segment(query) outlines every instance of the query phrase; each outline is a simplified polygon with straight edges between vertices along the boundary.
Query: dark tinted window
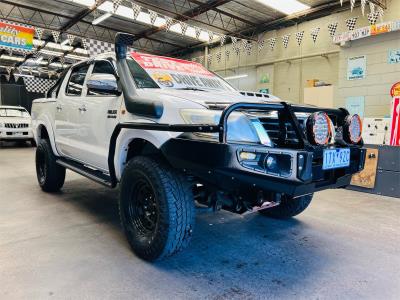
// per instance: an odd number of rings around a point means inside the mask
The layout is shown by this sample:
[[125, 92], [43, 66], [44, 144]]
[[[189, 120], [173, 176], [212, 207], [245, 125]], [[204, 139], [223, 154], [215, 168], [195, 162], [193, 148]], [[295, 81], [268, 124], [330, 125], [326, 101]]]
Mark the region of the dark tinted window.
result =
[[89, 67], [90, 66], [86, 64], [75, 67], [72, 70], [68, 84], [66, 89], [66, 93], [69, 95], [81, 95], [85, 78]]
[[92, 73], [95, 74], [114, 74], [114, 70], [110, 62], [106, 61], [96, 61]]
[[133, 59], [129, 59], [127, 60], [130, 71], [134, 79], [135, 83], [138, 88], [159, 88], [159, 87], [143, 68], [135, 61]]

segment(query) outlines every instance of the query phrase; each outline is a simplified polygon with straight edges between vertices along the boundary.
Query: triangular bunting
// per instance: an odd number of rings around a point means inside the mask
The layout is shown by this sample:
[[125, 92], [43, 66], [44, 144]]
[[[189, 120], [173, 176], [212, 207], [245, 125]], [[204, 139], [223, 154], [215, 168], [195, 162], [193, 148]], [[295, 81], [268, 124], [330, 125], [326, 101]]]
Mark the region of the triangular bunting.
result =
[[328, 24], [328, 29], [330, 37], [333, 38], [335, 36], [338, 25], [338, 22], [336, 22]]
[[347, 28], [351, 31], [355, 29], [357, 20], [357, 17], [354, 17], [346, 20], [346, 24]]
[[197, 27], [195, 27], [195, 35], [196, 39], [199, 39], [199, 37], [201, 33], [201, 29]]
[[60, 36], [60, 32], [58, 31], [53, 31], [55, 30], [51, 31], [55, 44], [56, 42], [57, 44]]
[[75, 36], [71, 34], [67, 34], [67, 38], [70, 45], [72, 45], [74, 41], [75, 37]]
[[188, 27], [188, 24], [184, 22], [180, 21], [179, 23], [180, 23], [181, 30], [181, 34], [184, 35], [185, 35]]
[[158, 16], [158, 13], [154, 11], [149, 11], [150, 21], [151, 25], [154, 25]]
[[220, 45], [221, 47], [224, 46], [224, 45], [226, 41], [227, 36], [225, 35], [221, 35], [220, 40]]
[[222, 56], [222, 52], [220, 50], [216, 55], [217, 60], [218, 64], [221, 60]]
[[353, 11], [355, 4], [356, 0], [350, 0], [350, 4], [351, 12]]
[[301, 32], [297, 32], [295, 36], [296, 36], [296, 39], [299, 46], [301, 45], [303, 39], [304, 33], [304, 31], [299, 31]]
[[228, 50], [226, 50], [225, 53], [226, 60], [229, 61], [230, 55], [230, 51]]
[[289, 43], [290, 35], [291, 34], [287, 34], [282, 37], [282, 41], [284, 48], [287, 48]]
[[367, 17], [370, 25], [374, 25], [376, 24], [379, 17], [379, 15], [377, 11], [373, 12], [375, 13], [371, 13], [367, 14]]
[[117, 10], [121, 4], [122, 0], [112, 0], [113, 6], [113, 13], [116, 13]]
[[165, 30], [168, 32], [173, 24], [174, 22], [174, 20], [172, 18], [168, 17], [166, 17]]
[[365, 9], [367, 1], [368, 0], [361, 0], [361, 10], [363, 17], [365, 14]]
[[44, 29], [37, 27], [36, 26], [35, 31], [36, 35], [39, 40], [41, 40], [43, 35]]
[[315, 44], [320, 31], [320, 27], [315, 27], [317, 28], [312, 29], [310, 33], [313, 41], [314, 43]]
[[269, 46], [272, 51], [274, 50], [276, 43], [277, 38], [270, 38], [269, 41]]
[[133, 19], [136, 20], [138, 16], [141, 11], [141, 6], [138, 5], [134, 3], [132, 3]]

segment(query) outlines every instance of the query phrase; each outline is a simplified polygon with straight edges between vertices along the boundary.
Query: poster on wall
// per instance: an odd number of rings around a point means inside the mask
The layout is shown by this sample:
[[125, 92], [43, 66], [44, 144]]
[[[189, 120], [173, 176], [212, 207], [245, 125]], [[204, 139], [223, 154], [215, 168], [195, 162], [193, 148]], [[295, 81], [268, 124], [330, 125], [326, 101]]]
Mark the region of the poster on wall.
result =
[[391, 97], [400, 97], [400, 81], [396, 83], [391, 87], [390, 93]]
[[400, 49], [395, 49], [397, 50], [389, 50], [388, 53], [388, 64], [393, 64], [400, 63]]
[[395, 97], [392, 102], [391, 117], [391, 121], [390, 130], [391, 128], [390, 135], [390, 145], [393, 146], [400, 146], [400, 97]]
[[347, 97], [346, 100], [346, 108], [352, 116], [352, 114], [358, 114], [362, 119], [364, 116], [364, 112], [365, 100], [364, 96], [355, 96], [353, 97]]
[[347, 75], [347, 80], [351, 80], [364, 79], [366, 76], [366, 56], [364, 55], [365, 56], [360, 56], [348, 58]]
[[12, 48], [16, 49], [27, 50], [32, 50], [33, 44], [33, 39], [35, 31], [34, 28], [27, 27], [0, 22], [0, 47]]

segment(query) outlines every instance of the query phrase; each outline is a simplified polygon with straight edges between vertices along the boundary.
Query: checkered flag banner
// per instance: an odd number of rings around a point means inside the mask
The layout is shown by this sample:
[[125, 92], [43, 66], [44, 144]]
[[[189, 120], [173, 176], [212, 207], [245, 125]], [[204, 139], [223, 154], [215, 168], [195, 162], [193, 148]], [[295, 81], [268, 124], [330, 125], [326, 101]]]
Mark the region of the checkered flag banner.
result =
[[195, 27], [195, 35], [196, 39], [199, 39], [199, 37], [201, 33], [201, 29], [197, 27]]
[[57, 44], [60, 36], [60, 32], [58, 31], [53, 31], [55, 30], [51, 31], [55, 44], [56, 42]]
[[181, 34], [184, 35], [185, 35], [186, 32], [188, 28], [188, 24], [184, 22], [180, 21], [179, 23], [180, 23], [181, 30]]
[[288, 35], [284, 35], [282, 38], [282, 41], [284, 48], [287, 48], [289, 43], [290, 35], [291, 34], [286, 34]]
[[138, 5], [134, 3], [132, 3], [133, 17], [134, 20], [136, 20], [138, 16], [141, 11], [141, 6]]
[[65, 57], [63, 56], [62, 55], [59, 59], [60, 62], [62, 66], [65, 64]]
[[353, 11], [355, 4], [356, 0], [350, 0], [350, 4], [351, 12]]
[[213, 40], [214, 38], [214, 32], [210, 31], [208, 31], [209, 41], [210, 44]]
[[116, 13], [117, 10], [121, 4], [122, 0], [112, 0], [113, 6], [113, 13]]
[[346, 25], [349, 30], [352, 31], [355, 29], [357, 21], [358, 18], [356, 17], [351, 18], [346, 20]]
[[10, 74], [3, 74], [8, 82], [9, 82], [11, 77]]
[[12, 69], [14, 69], [12, 67], [8, 66], [6, 68], [7, 73], [10, 74]]
[[366, 9], [367, 0], [361, 0], [361, 10], [363, 17], [365, 14], [365, 7]]
[[313, 41], [314, 43], [315, 44], [320, 31], [320, 27], [315, 27], [317, 28], [312, 29], [310, 33]]
[[88, 43], [86, 39], [82, 38], [81, 37], [81, 42], [84, 49], [87, 50], [88, 48]]
[[373, 2], [369, 1], [369, 4], [370, 12], [373, 13], [375, 12], [375, 4]]
[[270, 38], [269, 41], [269, 45], [271, 50], [273, 51], [274, 49], [276, 44], [277, 38]]
[[303, 43], [302, 42], [304, 35], [304, 31], [299, 31], [301, 32], [297, 32], [295, 36], [296, 36], [296, 39], [299, 46]]
[[23, 78], [27, 91], [37, 93], [46, 93], [56, 82], [56, 80], [45, 79], [36, 77], [31, 78], [25, 77]]
[[36, 35], [39, 40], [41, 40], [43, 35], [44, 29], [37, 27], [36, 26], [35, 31]]
[[330, 37], [333, 38], [335, 36], [338, 25], [338, 22], [336, 22], [328, 24], [328, 29]]
[[243, 40], [242, 39], [243, 43], [242, 41], [243, 45], [243, 49], [246, 53], [247, 55], [251, 55], [252, 51], [252, 45], [251, 41]]
[[207, 62], [209, 66], [212, 64], [212, 59], [213, 55], [212, 54], [208, 54], [207, 57]]
[[72, 45], [74, 41], [75, 37], [75, 36], [71, 34], [67, 34], [67, 38], [70, 45]]
[[151, 25], [154, 25], [158, 16], [158, 13], [154, 11], [150, 10], [149, 12], [150, 20]]
[[216, 58], [218, 63], [221, 62], [222, 54], [222, 52], [220, 51], [216, 54]]
[[202, 64], [204, 64], [204, 56], [201, 56], [197, 59], [199, 59], [199, 63]]
[[99, 54], [107, 52], [114, 52], [115, 50], [114, 44], [112, 43], [101, 41], [100, 41], [93, 39], [89, 39], [87, 40], [88, 44], [87, 44], [90, 57], [92, 57]]
[[379, 17], [379, 15], [377, 11], [373, 12], [375, 13], [371, 13], [367, 14], [367, 17], [370, 25], [374, 25], [376, 24]]
[[20, 74], [14, 72], [13, 75], [15, 82], [17, 82], [20, 77]]
[[384, 11], [382, 7], [378, 7], [377, 10], [379, 17], [381, 22], [383, 22]]
[[265, 40], [266, 39], [262, 38], [260, 39], [259, 39], [257, 43], [258, 45], [258, 51], [260, 52], [265, 46]]
[[230, 55], [230, 50], [226, 50], [225, 52], [226, 60], [229, 61]]
[[174, 20], [172, 18], [168, 17], [166, 17], [165, 30], [168, 32], [173, 24], [174, 24]]
[[221, 47], [225, 45], [227, 36], [225, 35], [221, 35], [220, 40], [220, 45]]
[[241, 51], [240, 47], [236, 47], [235, 49], [234, 47], [234, 50], [237, 56], [241, 55], [240, 54], [240, 50]]
[[231, 37], [232, 45], [232, 46], [235, 50], [237, 47], [238, 39], [235, 37]]

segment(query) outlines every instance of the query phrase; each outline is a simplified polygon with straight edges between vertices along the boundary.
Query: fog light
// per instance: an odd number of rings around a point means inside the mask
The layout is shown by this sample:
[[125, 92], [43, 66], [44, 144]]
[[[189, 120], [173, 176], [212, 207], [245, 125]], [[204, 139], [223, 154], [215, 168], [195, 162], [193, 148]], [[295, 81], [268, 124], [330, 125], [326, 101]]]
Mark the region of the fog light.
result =
[[240, 155], [240, 159], [243, 160], [254, 160], [256, 159], [256, 155], [255, 153], [247, 152], [241, 152]]

